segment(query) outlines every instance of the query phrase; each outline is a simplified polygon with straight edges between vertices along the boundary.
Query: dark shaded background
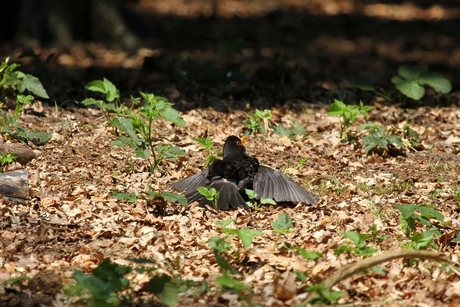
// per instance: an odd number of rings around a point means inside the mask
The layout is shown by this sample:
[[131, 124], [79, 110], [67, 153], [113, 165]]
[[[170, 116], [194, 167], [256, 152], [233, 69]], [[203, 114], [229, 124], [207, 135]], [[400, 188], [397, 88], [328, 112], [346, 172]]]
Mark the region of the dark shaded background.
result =
[[[76, 104], [89, 94], [82, 89], [92, 79], [105, 77], [113, 81], [120, 89], [126, 98], [140, 90], [149, 91], [166, 96], [183, 109], [212, 106], [218, 110], [304, 103], [328, 103], [334, 98], [341, 98], [352, 102], [362, 99], [371, 103], [376, 96], [347, 86], [346, 80], [352, 76], [371, 81], [387, 90], [392, 89], [391, 77], [396, 74], [399, 65], [407, 63], [426, 66], [431, 70], [440, 73], [452, 82], [454, 92], [446, 97], [429, 92], [421, 103], [433, 105], [450, 105], [458, 103], [460, 56], [460, 2], [455, 0], [431, 1], [426, 0], [403, 1], [317, 0], [310, 1], [292, 0], [265, 1], [259, 0], [142, 0], [136, 1], [114, 0], [72, 0], [68, 1], [48, 0], [4, 0], [0, 18], [1, 60], [9, 54], [15, 61], [23, 51], [32, 50], [38, 56], [22, 58], [23, 70], [39, 76], [50, 94], [50, 102], [61, 104]], [[250, 43], [248, 50], [239, 55], [230, 52], [230, 41], [240, 39]], [[218, 26], [229, 39], [214, 39], [209, 37]], [[414, 107], [420, 103], [404, 100], [392, 101]], [[131, 56], [136, 64], [127, 67], [121, 63]], [[44, 68], [45, 57], [54, 52], [54, 59]], [[91, 65], [82, 65], [86, 59], [91, 59]], [[72, 56], [75, 61], [62, 61]], [[151, 52], [138, 52], [145, 49]]]

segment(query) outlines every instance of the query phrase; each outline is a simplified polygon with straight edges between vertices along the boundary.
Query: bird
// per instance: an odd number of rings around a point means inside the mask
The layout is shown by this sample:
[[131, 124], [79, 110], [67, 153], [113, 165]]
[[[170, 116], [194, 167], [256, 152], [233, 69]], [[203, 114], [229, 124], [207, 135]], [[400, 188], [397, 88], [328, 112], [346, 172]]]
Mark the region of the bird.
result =
[[178, 191], [184, 192], [188, 203], [199, 201], [200, 206], [212, 205], [212, 202], [201, 195], [197, 189], [202, 186], [209, 189], [214, 188], [219, 192], [217, 203], [217, 207], [222, 210], [226, 210], [239, 207], [248, 208], [245, 198], [247, 199], [245, 189], [251, 189], [257, 194], [256, 199], [266, 198], [270, 198], [278, 202], [300, 202], [311, 206], [319, 202], [313, 195], [298, 184], [283, 174], [276, 170], [267, 166], [260, 164], [257, 158], [249, 156], [246, 151], [245, 143], [248, 143], [245, 137], [240, 138], [236, 136], [232, 135], [226, 138], [223, 148], [222, 159], [216, 159], [203, 171], [170, 184], [172, 188]]

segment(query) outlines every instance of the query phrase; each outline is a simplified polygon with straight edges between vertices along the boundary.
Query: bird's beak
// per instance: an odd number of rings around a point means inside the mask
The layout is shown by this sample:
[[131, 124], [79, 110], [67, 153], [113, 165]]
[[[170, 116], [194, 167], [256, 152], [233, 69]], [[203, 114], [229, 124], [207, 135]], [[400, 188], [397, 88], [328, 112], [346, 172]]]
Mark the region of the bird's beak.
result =
[[243, 146], [247, 143], [248, 143], [249, 140], [245, 137], [247, 136], [243, 136], [240, 138], [241, 142], [242, 147]]

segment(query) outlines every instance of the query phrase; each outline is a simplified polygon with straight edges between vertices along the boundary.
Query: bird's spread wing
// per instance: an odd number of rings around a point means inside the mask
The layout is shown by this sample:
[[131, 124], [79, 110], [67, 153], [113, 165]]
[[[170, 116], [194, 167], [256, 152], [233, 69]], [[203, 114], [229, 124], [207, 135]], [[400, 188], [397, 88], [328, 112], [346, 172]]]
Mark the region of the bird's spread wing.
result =
[[302, 187], [286, 176], [275, 170], [266, 166], [261, 165], [254, 179], [253, 188], [256, 193], [258, 198], [265, 197], [271, 198], [278, 202], [286, 201], [287, 202], [300, 202], [311, 205], [315, 204], [319, 201]]
[[235, 208], [239, 207], [243, 207], [247, 208], [247, 204], [239, 192], [235, 184], [219, 177], [215, 177], [208, 183], [208, 170], [204, 170], [204, 171], [178, 181], [171, 184], [171, 187], [179, 191], [185, 191], [188, 203], [191, 203], [195, 201], [200, 201], [200, 205], [208, 205], [212, 206], [212, 203], [201, 195], [197, 190], [198, 187], [203, 186], [209, 189], [214, 187], [220, 194], [218, 200], [218, 205], [219, 209], [226, 210], [231, 207]]
[[[218, 192], [219, 190], [219, 195], [217, 203], [220, 210], [227, 210], [231, 208], [236, 208], [241, 207], [248, 208], [247, 204], [239, 192], [235, 184], [224, 179], [221, 179], [214, 181], [210, 184], [208, 188], [214, 187]], [[213, 205], [210, 201], [203, 197], [200, 202], [200, 206], [208, 205], [212, 207]]]
[[171, 184], [171, 187], [179, 191], [184, 191], [187, 193], [191, 193], [196, 192], [197, 188], [205, 185], [207, 180], [208, 174], [208, 170], [205, 170], [201, 172], [186, 178], [180, 180]]

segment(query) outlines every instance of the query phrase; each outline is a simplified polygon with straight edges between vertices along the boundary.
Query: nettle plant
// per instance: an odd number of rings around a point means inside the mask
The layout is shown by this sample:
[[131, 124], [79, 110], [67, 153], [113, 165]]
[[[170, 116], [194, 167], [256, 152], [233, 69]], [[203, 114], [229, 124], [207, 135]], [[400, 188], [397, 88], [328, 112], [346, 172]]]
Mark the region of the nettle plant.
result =
[[337, 99], [328, 107], [327, 113], [332, 116], [338, 116], [342, 117], [343, 122], [341, 126], [341, 139], [349, 139], [348, 135], [349, 129], [353, 123], [357, 121], [360, 116], [368, 117], [368, 112], [374, 107], [368, 106], [364, 106], [361, 101], [358, 106], [352, 105], [347, 105], [343, 102]]
[[[85, 105], [96, 105], [101, 109], [110, 125], [113, 126], [118, 137], [112, 144], [121, 147], [129, 147], [133, 149], [137, 157], [144, 159], [150, 164], [150, 171], [162, 170], [160, 163], [166, 159], [176, 161], [180, 156], [184, 156], [186, 152], [178, 147], [170, 145], [163, 145], [158, 132], [154, 127], [153, 123], [161, 118], [182, 127], [187, 126], [179, 112], [172, 107], [172, 103], [168, 102], [165, 98], [149, 93], [140, 92], [140, 97], [131, 97], [132, 102], [132, 106], [129, 108], [121, 101], [119, 91], [112, 82], [104, 78], [103, 80], [95, 80], [86, 85], [86, 89], [104, 94], [106, 99], [102, 100], [92, 98], [88, 98], [81, 102]], [[134, 107], [140, 105], [141, 101], [145, 103], [135, 112]]]
[[[161, 163], [166, 160], [177, 161], [179, 157], [183, 156], [187, 153], [182, 149], [178, 147], [163, 143], [161, 136], [154, 126], [155, 121], [162, 119], [182, 127], [186, 126], [185, 122], [178, 111], [173, 108], [171, 103], [166, 100], [165, 98], [148, 93], [140, 92], [140, 97], [131, 97], [132, 103], [131, 107], [127, 107], [120, 99], [119, 91], [112, 82], [104, 78], [103, 80], [95, 80], [86, 85], [86, 89], [104, 94], [105, 100], [90, 98], [85, 99], [82, 103], [85, 105], [97, 105], [102, 111], [107, 121], [113, 128], [118, 138], [110, 144], [121, 147], [129, 147], [134, 150], [136, 157], [141, 158], [147, 161], [151, 172], [158, 171], [163, 171]], [[165, 191], [157, 192], [150, 190], [145, 193], [148, 199], [158, 198], [164, 198], [173, 202], [178, 202], [184, 205], [187, 204], [186, 198], [182, 195]], [[120, 193], [116, 192], [112, 195], [118, 199], [125, 199], [131, 202], [135, 201], [141, 197], [135, 193]], [[136, 110], [133, 108], [140, 105], [142, 100], [144, 104]]]

